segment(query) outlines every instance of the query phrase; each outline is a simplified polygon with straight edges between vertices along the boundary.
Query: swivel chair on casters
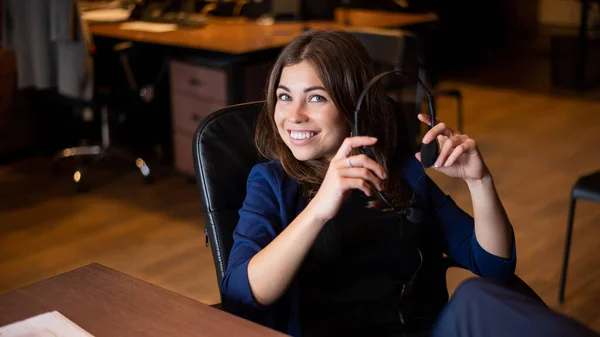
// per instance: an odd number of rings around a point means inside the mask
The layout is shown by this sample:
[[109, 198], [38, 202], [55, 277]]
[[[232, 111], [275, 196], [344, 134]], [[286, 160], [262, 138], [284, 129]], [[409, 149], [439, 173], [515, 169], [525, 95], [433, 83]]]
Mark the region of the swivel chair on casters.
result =
[[[66, 148], [60, 151], [54, 156], [53, 165], [53, 171], [57, 171], [57, 165], [60, 160], [66, 158], [74, 157], [78, 159], [78, 167], [73, 175], [73, 180], [77, 191], [82, 191], [87, 190], [83, 179], [90, 166], [104, 159], [112, 157], [126, 161], [135, 165], [141, 174], [144, 183], [149, 184], [153, 182], [153, 175], [147, 163], [143, 158], [134, 156], [126, 150], [115, 147], [111, 144], [111, 140], [108, 105], [107, 101], [109, 97], [104, 97], [100, 98], [96, 98], [95, 102], [88, 104], [88, 108], [100, 109], [101, 131], [101, 145], [81, 146]], [[137, 84], [130, 65], [127, 52], [134, 46], [131, 42], [125, 42], [115, 45], [114, 50], [119, 54], [119, 58], [127, 79], [128, 85], [134, 100], [140, 100], [148, 104], [154, 98], [154, 88], [161, 80], [164, 76], [167, 62], [165, 61], [154, 84], [145, 86], [140, 89]], [[82, 164], [83, 157], [91, 157], [91, 163], [87, 165]]]

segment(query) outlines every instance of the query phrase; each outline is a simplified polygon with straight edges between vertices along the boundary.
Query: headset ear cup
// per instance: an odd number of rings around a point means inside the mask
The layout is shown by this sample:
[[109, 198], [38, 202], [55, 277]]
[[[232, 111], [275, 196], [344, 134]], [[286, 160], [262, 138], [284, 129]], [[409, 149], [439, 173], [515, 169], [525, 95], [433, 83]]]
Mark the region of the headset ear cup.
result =
[[427, 168], [432, 166], [438, 158], [439, 150], [439, 146], [437, 140], [434, 140], [429, 143], [420, 145], [422, 146], [420, 151], [421, 155], [421, 162], [423, 166]]

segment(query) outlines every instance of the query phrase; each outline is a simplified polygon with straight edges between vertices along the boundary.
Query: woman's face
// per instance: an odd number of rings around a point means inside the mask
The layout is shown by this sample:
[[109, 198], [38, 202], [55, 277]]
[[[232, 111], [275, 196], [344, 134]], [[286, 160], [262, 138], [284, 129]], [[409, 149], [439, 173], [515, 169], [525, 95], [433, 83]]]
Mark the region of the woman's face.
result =
[[350, 129], [346, 123], [311, 65], [306, 61], [283, 68], [276, 93], [277, 97], [274, 118], [280, 135], [297, 160], [304, 161], [323, 158], [329, 161], [335, 155], [345, 138], [349, 136]]

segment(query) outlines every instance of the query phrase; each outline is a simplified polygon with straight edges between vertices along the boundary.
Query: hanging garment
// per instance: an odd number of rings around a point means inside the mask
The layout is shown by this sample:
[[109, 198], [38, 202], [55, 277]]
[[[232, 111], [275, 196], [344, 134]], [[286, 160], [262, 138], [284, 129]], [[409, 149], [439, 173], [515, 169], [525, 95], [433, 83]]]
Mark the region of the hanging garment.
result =
[[74, 99], [91, 100], [93, 90], [93, 66], [91, 54], [92, 39], [85, 22], [81, 20], [81, 12], [76, 2], [72, 0], [4, 0], [2, 14], [2, 48], [14, 52], [17, 59], [17, 82], [19, 89], [32, 88], [42, 90], [56, 88], [60, 94]]

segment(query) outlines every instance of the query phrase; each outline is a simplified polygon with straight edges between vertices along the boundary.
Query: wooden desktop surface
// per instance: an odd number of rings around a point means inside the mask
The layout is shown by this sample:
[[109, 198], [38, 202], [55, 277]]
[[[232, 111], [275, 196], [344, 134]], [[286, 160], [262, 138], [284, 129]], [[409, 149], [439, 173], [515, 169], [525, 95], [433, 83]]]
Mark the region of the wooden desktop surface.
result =
[[0, 327], [43, 313], [56, 310], [96, 337], [109, 336], [268, 336], [286, 336], [278, 332], [229, 314], [201, 303], [98, 264], [91, 264], [15, 291], [0, 295]]
[[206, 26], [199, 28], [180, 28], [174, 31], [159, 33], [120, 29], [121, 23], [102, 23], [90, 24], [90, 30], [93, 35], [107, 37], [186, 48], [235, 54], [242, 54], [283, 47], [306, 28], [313, 29], [345, 29], [344, 18], [348, 18], [349, 25], [355, 27], [401, 27], [437, 21], [437, 16], [433, 13], [394, 13], [366, 10], [352, 9], [345, 12], [341, 9], [336, 9], [334, 21], [278, 22], [272, 25], [261, 25], [253, 21], [239, 18], [213, 18], [208, 20]]

